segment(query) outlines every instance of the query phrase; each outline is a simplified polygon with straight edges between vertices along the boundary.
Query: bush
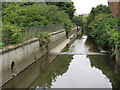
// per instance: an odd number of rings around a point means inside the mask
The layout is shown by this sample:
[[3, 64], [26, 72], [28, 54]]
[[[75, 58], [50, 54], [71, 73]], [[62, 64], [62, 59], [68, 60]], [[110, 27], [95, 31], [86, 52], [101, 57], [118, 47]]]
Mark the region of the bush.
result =
[[50, 41], [49, 38], [49, 34], [44, 32], [42, 33], [43, 32], [39, 33], [37, 37], [38, 37], [40, 42], [40, 46], [46, 45], [45, 46], [47, 47]]
[[83, 17], [80, 15], [76, 16], [74, 16], [72, 21], [78, 26], [82, 26], [83, 24]]
[[106, 14], [111, 14], [111, 12], [109, 8], [105, 5], [99, 5], [95, 8], [92, 8], [90, 13], [86, 20], [88, 21], [84, 24], [84, 29], [88, 31], [85, 32], [89, 35], [90, 31], [91, 33], [92, 25], [91, 24], [95, 17], [96, 16], [99, 14], [103, 13]]
[[[98, 12], [93, 13], [95, 9], [95, 11], [96, 11], [98, 7], [97, 5], [97, 8], [92, 9], [91, 13], [90, 14], [87, 19], [87, 23], [85, 23], [86, 27], [85, 25], [86, 29], [87, 35], [94, 38], [96, 43], [98, 43], [96, 44], [104, 49], [108, 49], [113, 56], [116, 54], [114, 53], [115, 47], [118, 47], [119, 49], [120, 43], [120, 36], [118, 32], [115, 30], [117, 30], [116, 27], [119, 26], [119, 20], [115, 17], [110, 14], [109, 15], [109, 11], [110, 10], [106, 11], [103, 10], [105, 10], [105, 8], [100, 8], [102, 9], [99, 14]], [[92, 17], [91, 19], [91, 15], [95, 14], [94, 15], [96, 16], [92, 16]], [[103, 11], [104, 11], [104, 12], [101, 12]]]
[[2, 30], [3, 28], [2, 35], [2, 41], [5, 46], [8, 45], [15, 44], [19, 42], [20, 42], [21, 38], [21, 31], [20, 33], [21, 29], [20, 28], [12, 24], [8, 23], [3, 23], [3, 25]]
[[44, 3], [35, 3], [31, 5], [27, 5], [25, 6], [23, 2], [21, 7], [21, 3], [16, 2], [12, 3], [7, 3], [9, 2], [5, 3], [4, 1], [3, 6], [4, 6], [3, 9], [3, 22], [8, 22], [12, 24], [14, 24], [20, 27], [26, 29], [24, 28], [28, 28], [32, 26], [42, 26], [50, 24], [67, 24], [65, 23], [69, 24], [66, 26], [71, 26], [71, 21], [69, 17], [65, 12], [66, 11], [61, 11], [58, 9], [60, 8], [54, 5], [47, 5]]
[[93, 25], [92, 23], [93, 27], [91, 31], [92, 35], [91, 33], [91, 36], [94, 37], [98, 45], [99, 45], [104, 48], [109, 48], [110, 49], [115, 48], [116, 44], [117, 46], [118, 37], [118, 33], [117, 33], [115, 28], [117, 25], [118, 20], [111, 15], [105, 14], [107, 15], [103, 14], [105, 15], [99, 15], [95, 17], [102, 16], [98, 18], [96, 18], [97, 20], [97, 22], [95, 22], [93, 21], [94, 24]]

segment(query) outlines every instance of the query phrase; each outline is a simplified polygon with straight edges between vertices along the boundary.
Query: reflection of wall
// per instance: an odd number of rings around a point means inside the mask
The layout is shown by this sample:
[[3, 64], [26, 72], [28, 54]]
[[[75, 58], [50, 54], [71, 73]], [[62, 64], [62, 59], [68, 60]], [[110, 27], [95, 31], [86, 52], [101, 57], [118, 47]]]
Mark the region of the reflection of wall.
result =
[[120, 65], [120, 50], [116, 49], [116, 60], [119, 65]]
[[13, 79], [3, 86], [3, 88], [28, 88], [35, 79], [39, 76], [40, 72], [40, 67], [44, 65], [43, 64], [41, 61], [42, 61], [46, 62], [47, 58], [47, 54], [46, 56], [44, 56], [36, 62], [26, 69], [16, 77], [13, 78]]
[[[29, 86], [35, 88], [38, 87], [49, 87], [49, 89], [52, 85], [52, 82], [55, 81], [56, 81], [57, 76], [63, 75], [66, 71], [67, 72], [68, 69], [73, 56], [71, 55], [58, 55], [53, 62], [47, 65], [48, 64], [43, 65], [45, 63], [44, 60], [42, 64], [43, 66], [41, 66], [41, 64], [40, 63], [41, 68], [40, 70], [40, 74], [38, 78]], [[49, 56], [50, 57], [48, 54], [48, 62], [51, 61], [52, 59], [50, 61]]]
[[118, 76], [118, 81], [119, 79], [118, 83], [119, 81], [119, 90], [120, 90], [120, 65], [117, 64], [119, 63], [116, 63], [115, 68], [115, 72]]
[[[66, 72], [70, 63], [72, 59], [72, 55], [64, 55], [56, 57], [56, 58], [53, 62], [54, 57], [53, 56], [53, 55], [48, 54], [46, 55], [45, 55], [38, 60], [29, 67], [26, 69], [16, 77], [15, 77], [10, 81], [3, 86], [3, 88], [27, 88], [32, 87], [30, 88], [34, 87], [32, 88], [37, 87], [44, 87], [46, 85], [47, 87], [51, 87], [53, 79], [54, 81], [56, 77], [60, 75], [61, 75]], [[52, 63], [49, 63], [49, 61], [53, 61]], [[56, 56], [55, 54], [54, 56]]]

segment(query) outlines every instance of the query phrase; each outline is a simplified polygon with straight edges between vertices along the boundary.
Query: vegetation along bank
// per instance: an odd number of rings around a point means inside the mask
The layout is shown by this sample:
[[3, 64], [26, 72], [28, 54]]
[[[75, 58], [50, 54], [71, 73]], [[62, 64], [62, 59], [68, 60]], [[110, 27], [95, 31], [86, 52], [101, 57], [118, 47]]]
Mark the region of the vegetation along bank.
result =
[[111, 12], [107, 6], [103, 5], [99, 5], [95, 8], [92, 8], [92, 9], [89, 15], [86, 19], [86, 23], [84, 25], [84, 29], [86, 32], [86, 33], [88, 36], [93, 38], [99, 47], [103, 48], [104, 49], [109, 51], [112, 58], [113, 57], [114, 57], [116, 53], [115, 52], [115, 48], [116, 48], [120, 49], [120, 33], [118, 33], [118, 31], [117, 27], [120, 27], [120, 20], [116, 18], [116, 17], [111, 14]]

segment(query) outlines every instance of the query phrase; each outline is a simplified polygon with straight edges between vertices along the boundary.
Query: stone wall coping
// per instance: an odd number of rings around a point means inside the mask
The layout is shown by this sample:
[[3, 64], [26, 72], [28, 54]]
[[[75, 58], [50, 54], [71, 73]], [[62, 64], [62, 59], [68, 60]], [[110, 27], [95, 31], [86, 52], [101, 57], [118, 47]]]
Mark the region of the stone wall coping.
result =
[[66, 29], [63, 29], [55, 32], [53, 32], [49, 34], [50, 36], [53, 35], [66, 31]]
[[25, 41], [21, 43], [17, 44], [13, 46], [11, 45], [12, 46], [8, 46], [4, 48], [1, 50], [0, 49], [0, 54], [10, 51], [17, 48], [21, 47], [25, 45], [27, 45], [31, 43], [39, 40], [38, 38], [32, 38], [32, 39]]

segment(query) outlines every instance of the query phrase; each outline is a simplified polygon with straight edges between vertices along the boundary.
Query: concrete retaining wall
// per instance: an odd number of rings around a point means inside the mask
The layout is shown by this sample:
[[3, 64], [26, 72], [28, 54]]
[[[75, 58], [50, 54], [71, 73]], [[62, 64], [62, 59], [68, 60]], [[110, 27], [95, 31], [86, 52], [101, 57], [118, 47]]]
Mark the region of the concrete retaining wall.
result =
[[[50, 45], [49, 43], [47, 50], [45, 46], [42, 46], [41, 48], [39, 40], [36, 38], [29, 40], [23, 43], [19, 44], [16, 46], [11, 46], [3, 49], [0, 53], [0, 58], [3, 58], [1, 59], [0, 60], [1, 63], [2, 61], [2, 68], [1, 67], [0, 69], [2, 69], [2, 76], [1, 75], [0, 77], [2, 77], [2, 80], [0, 80], [1, 81], [0, 85], [4, 84], [14, 77], [14, 76], [18, 74], [30, 65], [37, 60], [42, 56], [47, 53], [54, 48], [59, 44], [65, 40], [67, 39], [66, 36], [66, 30], [61, 30], [56, 32], [50, 33]], [[77, 31], [74, 27], [74, 29], [71, 34], [71, 35], [76, 34], [77, 34]]]

